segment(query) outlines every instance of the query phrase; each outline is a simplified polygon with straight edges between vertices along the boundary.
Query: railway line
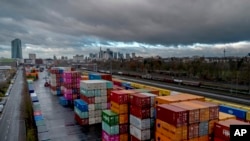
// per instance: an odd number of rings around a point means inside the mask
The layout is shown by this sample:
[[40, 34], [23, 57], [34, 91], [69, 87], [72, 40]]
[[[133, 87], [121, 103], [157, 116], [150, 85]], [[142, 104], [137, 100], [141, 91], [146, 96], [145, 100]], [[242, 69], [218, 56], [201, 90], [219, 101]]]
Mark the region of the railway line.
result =
[[112, 75], [116, 78], [117, 78], [128, 81], [139, 83], [147, 85], [155, 86], [157, 87], [171, 90], [176, 91], [187, 93], [190, 93], [215, 99], [220, 100], [231, 102], [239, 104], [241, 104], [249, 106], [250, 104], [250, 98], [246, 96], [240, 97], [238, 97], [234, 95], [226, 95], [220, 92], [213, 91], [213, 92], [190, 87], [181, 87], [177, 85], [177, 86], [159, 83], [160, 82], [150, 81], [146, 81], [142, 79], [137, 79], [129, 77], [125, 77], [117, 75]]

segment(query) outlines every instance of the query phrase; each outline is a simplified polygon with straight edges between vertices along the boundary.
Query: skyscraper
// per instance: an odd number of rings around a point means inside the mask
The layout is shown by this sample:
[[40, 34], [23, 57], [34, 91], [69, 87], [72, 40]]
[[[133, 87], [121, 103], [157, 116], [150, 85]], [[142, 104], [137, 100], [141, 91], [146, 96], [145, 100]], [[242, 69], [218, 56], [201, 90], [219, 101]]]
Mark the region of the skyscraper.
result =
[[22, 53], [21, 40], [19, 39], [14, 39], [16, 40], [12, 40], [11, 43], [11, 58], [17, 58], [22, 59]]

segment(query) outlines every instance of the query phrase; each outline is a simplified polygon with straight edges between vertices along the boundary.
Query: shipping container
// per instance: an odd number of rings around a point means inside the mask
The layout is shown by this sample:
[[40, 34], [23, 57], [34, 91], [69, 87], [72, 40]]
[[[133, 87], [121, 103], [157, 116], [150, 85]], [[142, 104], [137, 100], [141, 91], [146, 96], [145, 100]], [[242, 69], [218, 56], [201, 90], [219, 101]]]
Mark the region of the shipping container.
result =
[[186, 140], [187, 138], [187, 126], [176, 127], [168, 123], [158, 119], [156, 119], [156, 132], [160, 133], [172, 140]]
[[119, 124], [119, 134], [124, 134], [128, 133], [129, 129], [129, 125], [127, 124]]
[[214, 103], [208, 102], [206, 102], [194, 100], [191, 102], [195, 103], [205, 106], [209, 107], [209, 120], [218, 119], [219, 117], [219, 105]]
[[128, 113], [128, 104], [119, 104], [115, 102], [111, 101], [111, 110], [117, 113], [118, 114], [123, 114]]
[[150, 138], [150, 129], [141, 130], [132, 125], [130, 125], [130, 134], [140, 140], [144, 141], [145, 140], [149, 140]]
[[147, 119], [141, 119], [135, 116], [131, 115], [130, 116], [130, 124], [136, 127], [141, 130], [148, 129], [150, 128], [151, 124], [151, 122], [149, 118]]
[[120, 141], [119, 135], [110, 135], [106, 132], [103, 130], [102, 131], [102, 140], [105, 141]]
[[207, 121], [202, 121], [204, 122], [200, 122], [199, 125], [199, 136], [204, 136], [208, 135], [209, 129], [209, 122]]
[[236, 119], [236, 116], [234, 115], [228, 114], [223, 112], [219, 112], [219, 119], [220, 121], [230, 119]]
[[134, 105], [130, 105], [130, 114], [131, 114], [141, 119], [144, 119], [152, 117], [151, 116], [151, 109], [149, 108], [142, 108]]
[[119, 124], [119, 118], [117, 113], [113, 112], [110, 110], [103, 110], [102, 113], [102, 120], [109, 125], [115, 125]]
[[209, 108], [210, 107], [199, 104], [195, 103], [192, 101], [188, 101], [186, 102], [181, 102], [184, 104], [188, 105], [192, 107], [197, 107], [195, 108], [199, 109], [200, 116], [199, 114], [200, 120], [199, 118], [200, 122], [208, 121], [209, 119]]
[[158, 141], [174, 141], [169, 138], [158, 132], [155, 132], [155, 140]]
[[188, 111], [182, 108], [177, 107], [172, 105], [166, 104], [161, 104], [163, 105], [158, 105], [156, 108], [156, 118], [163, 121], [175, 126], [176, 127], [185, 126], [187, 125]]
[[222, 112], [234, 115], [238, 118], [245, 120], [246, 118], [247, 111], [245, 110], [232, 107], [224, 105], [220, 105], [219, 108], [220, 112]]
[[129, 119], [128, 121], [128, 114], [119, 114], [119, 124], [124, 124], [128, 123]]
[[196, 138], [199, 136], [199, 124], [197, 123], [192, 123], [194, 124], [189, 124], [187, 127], [187, 139], [191, 139]]
[[188, 105], [182, 102], [178, 102], [180, 103], [171, 103], [170, 105], [176, 106], [182, 108], [182, 109], [186, 109], [188, 111], [187, 114], [188, 112], [187, 119], [189, 124], [191, 124], [196, 123], [200, 121], [200, 115], [199, 111], [200, 112], [198, 108], [197, 107]]
[[111, 91], [111, 96], [110, 97], [111, 101], [112, 101], [119, 104], [127, 104], [129, 100], [129, 97], [127, 93], [123, 93], [125, 92], [122, 90], [117, 90], [115, 91]]
[[139, 94], [145, 95], [150, 97], [150, 106], [153, 107], [155, 103], [155, 97], [156, 99], [157, 95], [151, 93], [147, 93], [143, 92], [145, 93], [141, 93]]
[[136, 94], [131, 94], [129, 95], [130, 103], [139, 107], [146, 108], [150, 107], [151, 105], [151, 98], [148, 96], [138, 93]]
[[214, 136], [219, 138], [225, 141], [229, 141], [230, 139], [230, 125], [250, 125], [250, 124], [249, 124], [245, 122], [240, 121], [233, 119], [227, 119], [229, 120], [220, 121], [215, 123], [214, 132]]
[[74, 99], [74, 105], [80, 110], [84, 112], [84, 111], [88, 111], [88, 104], [84, 101], [80, 99], [76, 99], [75, 101]]
[[107, 134], [112, 135], [118, 135], [119, 133], [119, 125], [110, 125], [103, 121], [102, 122], [102, 128]]
[[218, 119], [213, 119], [215, 120], [210, 120], [209, 123], [209, 128], [208, 126], [209, 130], [208, 128], [208, 133], [210, 136], [213, 132], [214, 131], [214, 127], [215, 123], [219, 121]]
[[124, 133], [126, 134], [120, 134], [119, 137], [119, 141], [128, 141], [128, 133]]

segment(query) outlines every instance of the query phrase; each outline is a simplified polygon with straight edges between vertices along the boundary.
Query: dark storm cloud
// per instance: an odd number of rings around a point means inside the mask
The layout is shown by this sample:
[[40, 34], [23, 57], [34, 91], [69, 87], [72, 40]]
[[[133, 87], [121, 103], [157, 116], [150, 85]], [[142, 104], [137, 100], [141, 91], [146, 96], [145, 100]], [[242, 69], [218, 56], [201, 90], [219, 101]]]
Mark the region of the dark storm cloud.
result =
[[[18, 38], [22, 39], [23, 44], [29, 44], [35, 47], [68, 48], [79, 48], [84, 47], [88, 48], [93, 47], [119, 45], [116, 43], [127, 43], [129, 47], [131, 42], [135, 42], [140, 43], [138, 50], [145, 50], [148, 45], [152, 47], [159, 44], [174, 49], [178, 52], [178, 45], [184, 45], [186, 52], [181, 54], [190, 53], [194, 51], [198, 53], [204, 52], [205, 49], [197, 50], [191, 48], [193, 44], [198, 43], [212, 44], [221, 43], [229, 43], [243, 41], [249, 41], [250, 37], [250, 1], [248, 0], [161, 0], [127, 0], [125, 1], [113, 0], [41, 0], [37, 1], [33, 0], [24, 0], [20, 1], [14, 0], [1, 0], [0, 9], [0, 45], [10, 45], [10, 41], [14, 38]], [[214, 46], [209, 46], [211, 52]], [[122, 47], [126, 48], [126, 44]], [[146, 44], [145, 46], [140, 44]]]

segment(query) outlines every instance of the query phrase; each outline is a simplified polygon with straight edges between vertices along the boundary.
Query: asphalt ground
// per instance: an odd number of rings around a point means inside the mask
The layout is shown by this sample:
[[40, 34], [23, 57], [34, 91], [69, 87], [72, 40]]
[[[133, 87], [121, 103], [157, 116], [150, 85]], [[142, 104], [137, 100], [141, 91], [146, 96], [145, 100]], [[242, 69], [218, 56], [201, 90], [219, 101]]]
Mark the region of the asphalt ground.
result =
[[39, 79], [34, 83], [35, 89], [35, 93], [37, 94], [39, 101], [40, 106], [40, 110], [44, 119], [44, 123], [40, 124], [43, 126], [37, 126], [38, 132], [38, 136], [39, 140], [64, 141], [101, 141], [101, 124], [90, 126], [81, 126], [77, 124], [74, 118], [74, 112], [72, 108], [68, 107], [64, 107], [59, 104], [59, 96], [55, 96], [51, 94], [49, 88], [44, 88], [45, 79], [42, 79], [46, 76], [46, 72], [43, 72], [39, 74]]

